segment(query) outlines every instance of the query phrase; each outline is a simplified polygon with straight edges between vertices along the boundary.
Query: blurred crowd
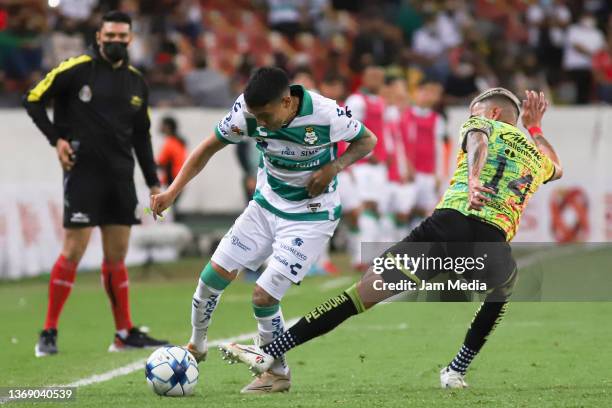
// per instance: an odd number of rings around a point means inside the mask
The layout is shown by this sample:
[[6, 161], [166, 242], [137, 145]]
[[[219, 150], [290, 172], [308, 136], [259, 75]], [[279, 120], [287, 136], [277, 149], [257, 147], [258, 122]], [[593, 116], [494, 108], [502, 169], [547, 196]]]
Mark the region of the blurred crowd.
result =
[[296, 81], [316, 90], [332, 77], [343, 81], [347, 94], [358, 88], [363, 68], [373, 65], [383, 66], [389, 74], [406, 78], [409, 91], [425, 77], [439, 82], [444, 88], [444, 105], [464, 104], [483, 88], [502, 85], [519, 93], [528, 88], [546, 91], [556, 104], [612, 103], [612, 2], [602, 0], [234, 0], [0, 0], [0, 106], [17, 106], [24, 90], [64, 59], [81, 53], [95, 42], [95, 33], [103, 13], [110, 9], [120, 9], [132, 17], [135, 37], [130, 49], [130, 62], [144, 73], [151, 88], [150, 101], [153, 106], [184, 106], [227, 107], [240, 92], [253, 68], [265, 64], [281, 66], [293, 75]]

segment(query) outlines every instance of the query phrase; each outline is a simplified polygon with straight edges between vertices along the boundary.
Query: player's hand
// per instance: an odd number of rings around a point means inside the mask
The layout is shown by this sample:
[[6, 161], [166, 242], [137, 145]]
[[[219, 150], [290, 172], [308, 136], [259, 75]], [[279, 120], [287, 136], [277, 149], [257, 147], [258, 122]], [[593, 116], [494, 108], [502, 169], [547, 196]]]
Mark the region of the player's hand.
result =
[[150, 207], [154, 220], [157, 220], [157, 217], [163, 217], [163, 211], [170, 207], [176, 198], [176, 195], [170, 190], [165, 191], [165, 192], [157, 194], [152, 194], [150, 197]]
[[306, 187], [310, 197], [315, 197], [321, 194], [329, 185], [333, 179], [338, 173], [336, 163], [332, 162], [327, 164], [313, 174]]
[[522, 101], [522, 113], [521, 118], [523, 126], [528, 129], [532, 127], [541, 127], [542, 118], [548, 106], [548, 102], [543, 92], [526, 91], [526, 99]]
[[150, 195], [156, 195], [161, 193], [161, 190], [159, 186], [156, 185], [149, 188], [150, 192]]
[[480, 211], [491, 199], [489, 195], [495, 195], [495, 191], [489, 188], [484, 186], [478, 181], [470, 181], [468, 195], [469, 193], [469, 203], [468, 210]]
[[61, 138], [56, 141], [56, 149], [59, 161], [62, 167], [65, 171], [71, 170], [74, 165], [73, 156], [74, 153], [68, 141]]

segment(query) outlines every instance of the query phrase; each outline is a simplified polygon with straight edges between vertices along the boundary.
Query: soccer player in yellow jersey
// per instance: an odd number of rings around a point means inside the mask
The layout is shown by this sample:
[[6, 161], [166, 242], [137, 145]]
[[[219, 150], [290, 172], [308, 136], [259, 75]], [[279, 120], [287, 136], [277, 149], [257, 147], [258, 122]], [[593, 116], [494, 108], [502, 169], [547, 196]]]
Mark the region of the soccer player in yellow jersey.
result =
[[[476, 253], [479, 245], [491, 254], [481, 270], [464, 271], [453, 270], [467, 281], [483, 281], [487, 287], [485, 300], [478, 309], [457, 355], [440, 373], [441, 387], [446, 388], [467, 388], [464, 378], [469, 365], [503, 315], [517, 276], [517, 269], [508, 243], [516, 234], [521, 216], [530, 198], [542, 183], [558, 179], [562, 176], [562, 169], [557, 154], [541, 133], [541, 121], [548, 104], [544, 94], [528, 91], [522, 104], [514, 94], [504, 88], [493, 88], [476, 97], [470, 105], [470, 117], [461, 127], [457, 168], [448, 188], [433, 214], [412, 231], [410, 235], [383, 253], [379, 259], [394, 258], [407, 254], [420, 255], [425, 244], [427, 256], [438, 254], [455, 256]], [[328, 332], [353, 315], [360, 313], [399, 292], [395, 290], [381, 290], [380, 281], [395, 283], [408, 278], [419, 288], [441, 271], [421, 268], [413, 261], [407, 268], [395, 261], [383, 271], [372, 266], [359, 282], [339, 295], [319, 305], [271, 343], [257, 346], [233, 344], [222, 344], [221, 349], [231, 360], [247, 363], [254, 372], [264, 372], [274, 359], [300, 344]], [[519, 116], [531, 137], [531, 141], [517, 127]], [[421, 245], [416, 253], [413, 245]]]

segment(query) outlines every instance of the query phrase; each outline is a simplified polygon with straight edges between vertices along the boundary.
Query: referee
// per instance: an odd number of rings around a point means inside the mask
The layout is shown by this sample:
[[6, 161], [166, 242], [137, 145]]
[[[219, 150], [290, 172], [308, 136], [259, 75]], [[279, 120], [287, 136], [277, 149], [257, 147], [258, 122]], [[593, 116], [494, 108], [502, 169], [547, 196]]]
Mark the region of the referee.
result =
[[[128, 61], [127, 47], [132, 39], [131, 18], [122, 12], [112, 11], [105, 15], [96, 36], [96, 45], [85, 54], [63, 61], [24, 96], [24, 106], [36, 125], [56, 150], [63, 171], [65, 236], [61, 253], [51, 271], [47, 312], [44, 329], [35, 348], [35, 355], [39, 357], [57, 353], [57, 325], [61, 311], [74, 283], [77, 267], [87, 247], [93, 228], [98, 225], [101, 229], [104, 258], [102, 266], [102, 280], [110, 301], [117, 333], [108, 351], [160, 346], [168, 343], [150, 337], [131, 323], [128, 294], [128, 276], [124, 261], [127, 252], [131, 226], [140, 222], [136, 213], [137, 197], [133, 179], [134, 165], [133, 149], [152, 195], [160, 191], [152, 149], [148, 111], [148, 89], [142, 76]], [[53, 122], [47, 116], [45, 105], [50, 99], [54, 102]]]

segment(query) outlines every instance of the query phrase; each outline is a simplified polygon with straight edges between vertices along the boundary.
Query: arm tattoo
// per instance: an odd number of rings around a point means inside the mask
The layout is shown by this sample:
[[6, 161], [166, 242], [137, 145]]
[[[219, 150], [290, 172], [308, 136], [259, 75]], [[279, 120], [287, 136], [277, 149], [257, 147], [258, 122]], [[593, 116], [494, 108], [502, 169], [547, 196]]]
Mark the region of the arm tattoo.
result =
[[367, 128], [364, 135], [359, 139], [354, 142], [350, 143], [347, 149], [339, 158], [334, 161], [338, 171], [344, 170], [348, 166], [370, 153], [376, 144], [377, 139]]
[[467, 136], [467, 145], [468, 173], [470, 179], [478, 179], [486, 161], [488, 153], [488, 139], [485, 133], [478, 131], [470, 131]]

